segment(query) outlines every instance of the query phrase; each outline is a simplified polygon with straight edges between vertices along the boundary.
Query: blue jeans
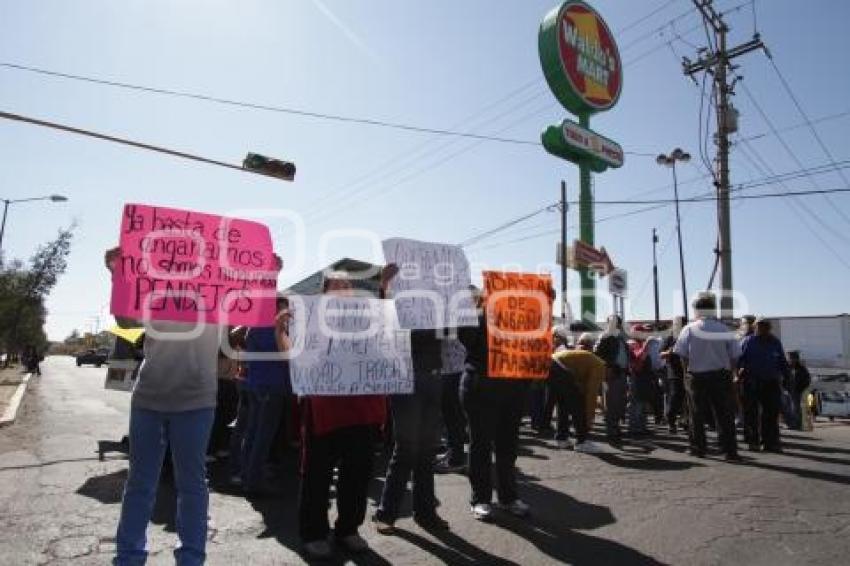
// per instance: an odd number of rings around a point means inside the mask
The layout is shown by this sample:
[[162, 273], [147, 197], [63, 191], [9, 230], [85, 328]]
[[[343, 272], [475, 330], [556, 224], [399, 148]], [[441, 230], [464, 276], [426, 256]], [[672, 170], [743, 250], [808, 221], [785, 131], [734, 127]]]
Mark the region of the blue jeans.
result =
[[246, 390], [248, 402], [247, 415], [247, 424], [242, 442], [242, 473], [243, 487], [245, 491], [256, 491], [262, 489], [264, 481], [263, 472], [273, 442], [277, 433], [283, 411], [285, 397], [283, 392], [273, 388], [257, 387], [249, 391]]
[[177, 494], [176, 526], [181, 545], [174, 552], [177, 565], [195, 565], [204, 563], [207, 532], [208, 492], [206, 480], [205, 455], [214, 416], [214, 408], [169, 413], [132, 407], [130, 415], [130, 459], [129, 474], [125, 486], [117, 535], [117, 555], [113, 563], [117, 565], [131, 565], [144, 564], [147, 557], [146, 542], [146, 530], [153, 512], [162, 464], [166, 449], [170, 444]]

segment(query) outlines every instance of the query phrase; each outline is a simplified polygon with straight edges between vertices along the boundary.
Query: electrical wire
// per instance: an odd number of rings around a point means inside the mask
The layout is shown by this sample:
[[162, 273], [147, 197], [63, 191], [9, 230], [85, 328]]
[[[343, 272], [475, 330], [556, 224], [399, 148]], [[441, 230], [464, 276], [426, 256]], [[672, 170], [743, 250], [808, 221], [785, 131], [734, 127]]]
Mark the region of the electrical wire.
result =
[[[818, 226], [830, 228], [827, 224], [821, 222], [818, 216], [800, 199], [793, 198], [791, 199], [782, 201], [792, 210], [807, 229], [844, 267], [850, 270], [850, 264], [831, 244], [827, 239], [822, 236], [814, 227]], [[743, 141], [741, 155], [751, 162], [756, 169], [763, 173], [773, 174], [772, 168], [768, 164], [752, 145]], [[798, 208], [811, 218], [814, 224], [811, 224], [805, 215], [801, 215], [797, 214]], [[779, 181], [779, 185], [787, 189], [783, 181]], [[755, 157], [750, 157], [750, 152]]]
[[[789, 83], [779, 68], [774, 58], [770, 52], [766, 51], [767, 57], [786, 92], [793, 102], [797, 110], [805, 122], [824, 154], [831, 164], [835, 165], [835, 158], [825, 143], [802, 106], [798, 98], [791, 88]], [[839, 170], [839, 174], [845, 186], [850, 186], [850, 182], [842, 170]], [[846, 221], [850, 222], [850, 218], [841, 210], [841, 215]]]
[[[803, 166], [796, 154], [790, 147], [781, 134], [777, 131], [775, 126], [764, 110], [753, 95], [745, 83], [742, 83], [743, 90], [751, 102], [787, 153], [802, 170]], [[831, 200], [827, 194], [823, 194], [823, 198], [838, 215], [843, 218], [846, 222], [850, 223], [850, 217], [846, 214]], [[810, 178], [810, 181], [813, 187], [818, 188], [817, 182]]]

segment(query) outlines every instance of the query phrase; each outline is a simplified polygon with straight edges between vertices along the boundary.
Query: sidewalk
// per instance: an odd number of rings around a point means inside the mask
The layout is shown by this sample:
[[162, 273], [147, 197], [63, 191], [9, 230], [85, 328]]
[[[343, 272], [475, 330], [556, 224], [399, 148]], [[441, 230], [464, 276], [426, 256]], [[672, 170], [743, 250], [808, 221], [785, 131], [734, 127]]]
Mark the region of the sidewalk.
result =
[[21, 369], [17, 365], [7, 369], [0, 369], [0, 427], [5, 426], [14, 422], [16, 418], [18, 410], [25, 394], [29, 378], [29, 374], [21, 373]]

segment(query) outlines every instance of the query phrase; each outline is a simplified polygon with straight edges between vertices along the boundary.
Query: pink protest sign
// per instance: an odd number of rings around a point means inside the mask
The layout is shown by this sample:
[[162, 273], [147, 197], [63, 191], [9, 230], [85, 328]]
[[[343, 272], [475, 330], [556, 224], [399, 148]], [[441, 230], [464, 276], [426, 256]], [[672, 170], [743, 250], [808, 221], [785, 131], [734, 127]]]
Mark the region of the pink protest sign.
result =
[[113, 264], [111, 314], [144, 321], [157, 320], [181, 322], [201, 322], [226, 325], [272, 326], [274, 322], [277, 273], [280, 267], [275, 257], [268, 228], [255, 222], [183, 210], [136, 204], [125, 204], [121, 226], [120, 256]]

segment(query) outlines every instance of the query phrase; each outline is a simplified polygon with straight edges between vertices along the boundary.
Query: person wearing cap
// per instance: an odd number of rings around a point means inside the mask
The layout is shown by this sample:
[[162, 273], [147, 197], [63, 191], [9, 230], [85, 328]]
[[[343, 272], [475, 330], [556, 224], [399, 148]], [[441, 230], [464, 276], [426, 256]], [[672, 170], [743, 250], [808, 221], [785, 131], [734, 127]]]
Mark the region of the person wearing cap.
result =
[[558, 448], [569, 448], [569, 422], [572, 421], [576, 436], [575, 452], [596, 453], [600, 451], [600, 447], [588, 439], [589, 424], [592, 420], [593, 412], [589, 420], [586, 400], [590, 393], [593, 397], [593, 409], [595, 409], [595, 401], [599, 386], [605, 378], [606, 368], [605, 362], [589, 350], [581, 349], [562, 349], [555, 352], [552, 357], [552, 363], [548, 380], [550, 391], [554, 396], [558, 407], [558, 420], [556, 434]]
[[616, 447], [621, 445], [622, 441], [620, 422], [626, 416], [627, 394], [627, 376], [629, 364], [629, 348], [625, 331], [623, 330], [622, 319], [617, 315], [611, 315], [608, 319], [608, 327], [600, 336], [594, 348], [594, 353], [606, 363], [607, 368], [605, 382], [605, 403], [606, 407], [605, 422], [607, 439], [609, 443]]
[[686, 372], [685, 382], [690, 412], [689, 438], [691, 455], [702, 458], [706, 454], [705, 413], [711, 411], [715, 412], [720, 445], [728, 461], [739, 461], [735, 431], [731, 392], [736, 362], [740, 353], [738, 342], [733, 332], [724, 324], [716, 318], [716, 296], [711, 293], [702, 293], [693, 304], [698, 319], [682, 328], [673, 350], [681, 359]]
[[783, 347], [779, 339], [772, 334], [770, 321], [761, 317], [755, 320], [755, 333], [743, 340], [739, 365], [739, 376], [743, 383], [744, 401], [744, 421], [750, 450], [757, 451], [762, 445], [767, 452], [781, 452], [780, 435], [778, 421], [782, 395], [782, 381], [790, 372]]

